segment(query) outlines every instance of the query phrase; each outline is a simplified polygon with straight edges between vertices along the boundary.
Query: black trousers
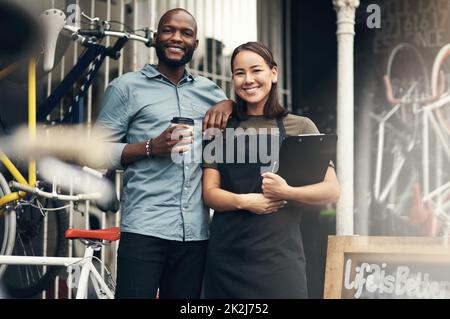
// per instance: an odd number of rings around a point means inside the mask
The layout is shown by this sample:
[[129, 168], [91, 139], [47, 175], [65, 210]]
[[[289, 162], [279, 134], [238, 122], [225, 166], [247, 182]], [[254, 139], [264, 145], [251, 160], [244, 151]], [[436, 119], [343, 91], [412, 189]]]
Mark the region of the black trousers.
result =
[[154, 299], [159, 287], [159, 298], [164, 299], [196, 299], [200, 298], [204, 269], [207, 241], [193, 241], [185, 242], [165, 240], [160, 238], [132, 233], [122, 232], [118, 250], [117, 271], [117, 285], [115, 298], [122, 299]]

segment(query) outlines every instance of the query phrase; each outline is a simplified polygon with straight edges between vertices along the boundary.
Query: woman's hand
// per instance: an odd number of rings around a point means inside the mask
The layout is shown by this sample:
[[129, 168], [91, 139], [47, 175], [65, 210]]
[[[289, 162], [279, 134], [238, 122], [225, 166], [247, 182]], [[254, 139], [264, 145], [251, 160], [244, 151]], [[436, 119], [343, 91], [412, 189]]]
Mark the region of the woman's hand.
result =
[[256, 193], [250, 193], [248, 194], [244, 194], [240, 195], [242, 204], [241, 209], [247, 210], [252, 212], [256, 214], [267, 214], [276, 212], [288, 202], [281, 200], [271, 200], [267, 198], [262, 194]]
[[287, 184], [287, 183], [281, 176], [271, 173], [266, 173], [262, 174], [263, 180], [263, 185], [262, 187], [264, 196], [272, 200], [285, 200], [314, 205], [319, 205], [337, 203], [340, 195], [340, 187], [333, 167], [328, 167], [327, 172], [323, 181], [315, 184], [308, 185], [297, 187], [293, 187]]
[[287, 183], [282, 177], [278, 175], [273, 173], [268, 172], [263, 174], [262, 175], [263, 179], [262, 188], [264, 196], [269, 199], [274, 200], [283, 200], [288, 199], [288, 194], [290, 187]]

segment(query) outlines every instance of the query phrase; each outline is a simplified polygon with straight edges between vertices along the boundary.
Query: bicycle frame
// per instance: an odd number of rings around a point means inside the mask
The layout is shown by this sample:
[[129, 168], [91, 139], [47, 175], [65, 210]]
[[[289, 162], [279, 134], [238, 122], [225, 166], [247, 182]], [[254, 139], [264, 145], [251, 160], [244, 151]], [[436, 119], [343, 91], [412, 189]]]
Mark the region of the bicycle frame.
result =
[[[383, 202], [391, 189], [405, 162], [405, 158], [400, 158], [400, 164], [398, 164], [393, 172], [389, 178], [387, 185], [381, 190], [381, 179], [383, 158], [383, 154], [385, 133], [385, 127], [388, 120], [392, 117], [394, 113], [398, 111], [402, 104], [397, 104], [393, 109], [389, 111], [386, 115], [381, 118], [376, 118], [379, 123], [378, 134], [378, 141], [377, 156], [375, 177], [374, 186], [374, 197], [381, 200]], [[414, 89], [416, 85], [412, 85], [405, 94], [404, 98], [408, 98]]]
[[[450, 160], [450, 146], [446, 140], [442, 131], [437, 122], [433, 113], [433, 109], [440, 107], [450, 101], [450, 96], [447, 96], [442, 99], [424, 107], [417, 112], [422, 113], [423, 129], [422, 127], [423, 143], [423, 156], [422, 160], [423, 164], [424, 177], [423, 184], [424, 196], [423, 201], [428, 200], [433, 197], [438, 195], [434, 192], [432, 197], [429, 187], [429, 176], [430, 174], [428, 165], [429, 161], [429, 143], [428, 124], [431, 123], [434, 132], [441, 142], [443, 146], [443, 150], [446, 155], [448, 160]], [[379, 122], [379, 126], [378, 130], [379, 134], [378, 140], [377, 159], [374, 187], [374, 195], [376, 199], [380, 199], [382, 202], [386, 199], [387, 195], [391, 189], [393, 183], [397, 177], [405, 162], [405, 158], [401, 153], [399, 156], [394, 169], [387, 183], [383, 189], [381, 189], [381, 173], [382, 169], [385, 125], [387, 121], [399, 108], [401, 104], [397, 104], [387, 115], [381, 118], [375, 118]], [[448, 183], [443, 187], [439, 188], [439, 194], [449, 188]], [[410, 150], [411, 146], [410, 144], [407, 149]]]
[[[29, 135], [31, 139], [36, 139], [36, 62], [34, 58], [29, 61], [28, 76], [28, 121]], [[23, 176], [17, 168], [2, 150], [0, 148], [0, 160], [11, 174], [20, 183], [29, 186], [34, 187], [36, 183], [36, 163], [33, 159], [29, 161], [28, 170], [28, 182]], [[25, 193], [21, 192], [15, 192], [0, 198], [0, 207], [17, 200], [25, 196]]]
[[[92, 64], [82, 84], [79, 92], [74, 99], [74, 103], [71, 114], [67, 118], [63, 119], [62, 122], [69, 123], [67, 122], [79, 123], [84, 120], [83, 109], [81, 106], [89, 88], [98, 71], [107, 56], [114, 59], [118, 58], [118, 54], [125, 45], [128, 40], [128, 37], [122, 37], [117, 40], [116, 44], [112, 47], [108, 47], [98, 44], [91, 44], [79, 59], [77, 63], [66, 76], [62, 82], [57, 87], [51, 95], [47, 99], [42, 107], [39, 108], [43, 110], [38, 115], [38, 120], [43, 121], [53, 110], [67, 91], [72, 89], [74, 84], [88, 67]], [[70, 117], [72, 114], [74, 115], [71, 120]]]
[[114, 299], [114, 294], [108, 286], [95, 267], [92, 261], [95, 249], [91, 246], [87, 246], [83, 257], [39, 257], [17, 256], [0, 256], [0, 264], [13, 265], [31, 265], [54, 266], [63, 266], [67, 268], [69, 273], [68, 280], [68, 288], [76, 288], [71, 286], [72, 284], [72, 269], [74, 265], [81, 265], [81, 271], [79, 272], [76, 299], [86, 299], [88, 295], [89, 280], [90, 278], [94, 288], [99, 299]]

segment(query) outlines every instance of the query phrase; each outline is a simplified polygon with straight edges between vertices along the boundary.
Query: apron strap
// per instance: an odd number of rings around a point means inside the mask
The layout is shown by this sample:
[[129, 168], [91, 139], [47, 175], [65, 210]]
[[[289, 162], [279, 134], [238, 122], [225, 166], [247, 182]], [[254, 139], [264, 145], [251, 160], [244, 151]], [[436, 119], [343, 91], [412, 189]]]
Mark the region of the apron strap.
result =
[[228, 122], [228, 123], [227, 127], [231, 127], [236, 130], [239, 125], [241, 121], [235, 117], [231, 117]]
[[283, 142], [286, 137], [286, 132], [282, 117], [278, 117], [280, 118], [276, 118], [278, 129], [279, 127], [280, 137], [280, 145], [279, 143], [280, 149]]

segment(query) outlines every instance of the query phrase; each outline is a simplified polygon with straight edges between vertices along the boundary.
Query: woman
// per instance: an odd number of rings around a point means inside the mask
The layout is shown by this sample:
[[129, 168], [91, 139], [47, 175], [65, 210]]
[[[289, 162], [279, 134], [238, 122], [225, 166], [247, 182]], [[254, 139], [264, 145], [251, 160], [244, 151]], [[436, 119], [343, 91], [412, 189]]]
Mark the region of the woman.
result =
[[[212, 221], [205, 274], [205, 298], [307, 298], [305, 263], [300, 226], [301, 211], [298, 204], [314, 204], [335, 203], [339, 197], [339, 185], [332, 165], [328, 168], [324, 181], [317, 184], [301, 187], [290, 187], [281, 176], [271, 173], [260, 174], [261, 163], [249, 163], [243, 164], [224, 162], [204, 165], [203, 192], [205, 203], [215, 211]], [[236, 103], [233, 117], [228, 123], [228, 127], [247, 129], [254, 128], [258, 133], [263, 129], [279, 128], [279, 136], [271, 135], [270, 138], [282, 139], [286, 136], [319, 133], [313, 122], [307, 118], [289, 114], [279, 103], [277, 90], [278, 68], [269, 49], [263, 45], [255, 42], [249, 42], [236, 48], [231, 59], [231, 65], [236, 97]], [[251, 151], [258, 151], [246, 144], [243, 149], [247, 157]], [[258, 138], [269, 137], [263, 134], [258, 134]]]

